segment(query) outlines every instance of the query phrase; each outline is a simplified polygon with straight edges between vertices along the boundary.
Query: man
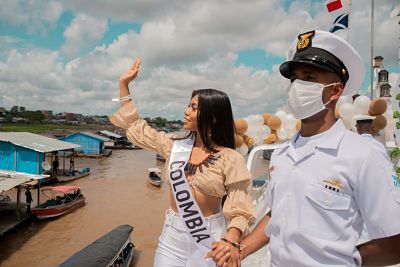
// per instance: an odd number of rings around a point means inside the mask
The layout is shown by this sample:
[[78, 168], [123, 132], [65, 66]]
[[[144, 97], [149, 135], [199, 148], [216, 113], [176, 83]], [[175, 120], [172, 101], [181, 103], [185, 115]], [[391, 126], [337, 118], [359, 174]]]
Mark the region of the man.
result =
[[356, 121], [356, 125], [357, 131], [360, 135], [371, 143], [378, 151], [382, 151], [385, 155], [388, 155], [386, 150], [383, 144], [374, 138], [371, 133], [372, 132], [372, 128], [373, 120], [376, 118], [373, 116], [361, 115], [357, 114], [353, 119]]
[[[358, 134], [364, 138], [375, 148], [378, 153], [380, 152], [387, 156], [388, 160], [390, 160], [387, 151], [382, 143], [375, 139], [371, 134], [373, 121], [375, 118], [374, 116], [362, 115], [358, 114], [353, 117], [353, 118], [356, 122], [356, 126]], [[367, 230], [365, 224], [363, 226], [363, 230], [360, 236], [360, 240], [364, 241], [370, 239], [368, 235]]]
[[53, 174], [57, 176], [58, 175], [59, 163], [58, 157], [56, 154], [55, 159], [53, 162]]
[[74, 160], [75, 154], [73, 154], [70, 156], [69, 163], [70, 161], [69, 170], [72, 175], [75, 175], [74, 164]]
[[[290, 110], [296, 118], [301, 119], [301, 130], [293, 139], [274, 151], [270, 163], [270, 178], [267, 199], [271, 212], [264, 216], [252, 232], [241, 241], [241, 254], [244, 258], [268, 243], [271, 255], [271, 266], [326, 266], [388, 265], [400, 262], [400, 189], [398, 179], [390, 163], [382, 153], [376, 153], [374, 148], [362, 137], [346, 129], [342, 121], [335, 119], [335, 107], [340, 95], [350, 95], [361, 86], [364, 75], [363, 63], [357, 51], [343, 39], [329, 32], [311, 31], [298, 36], [289, 51], [288, 60], [280, 66], [280, 73], [291, 81], [288, 104]], [[214, 250], [208, 254], [221, 266], [229, 255], [224, 249], [214, 245]], [[372, 241], [356, 246], [364, 223]]]
[[29, 186], [26, 188], [25, 195], [26, 199], [27, 207], [26, 213], [29, 214], [31, 213], [31, 208], [30, 208], [32, 200], [33, 200], [32, 198], [32, 194], [31, 194]]

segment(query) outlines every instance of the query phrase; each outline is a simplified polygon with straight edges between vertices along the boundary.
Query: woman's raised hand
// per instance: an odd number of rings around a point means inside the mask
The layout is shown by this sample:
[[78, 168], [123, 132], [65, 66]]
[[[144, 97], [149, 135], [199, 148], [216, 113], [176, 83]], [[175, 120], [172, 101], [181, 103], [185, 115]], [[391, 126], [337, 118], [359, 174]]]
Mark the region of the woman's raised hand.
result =
[[124, 84], [127, 85], [133, 80], [135, 79], [139, 71], [139, 68], [141, 63], [141, 59], [139, 58], [137, 58], [130, 68], [124, 73], [121, 76], [119, 80], [119, 82]]

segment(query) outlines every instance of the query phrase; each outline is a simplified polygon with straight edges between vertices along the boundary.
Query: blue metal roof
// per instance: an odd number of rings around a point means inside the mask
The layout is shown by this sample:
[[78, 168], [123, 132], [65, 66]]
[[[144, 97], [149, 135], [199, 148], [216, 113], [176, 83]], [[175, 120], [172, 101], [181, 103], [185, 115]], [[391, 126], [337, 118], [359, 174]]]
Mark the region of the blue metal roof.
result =
[[111, 140], [107, 138], [90, 132], [78, 132], [80, 133], [75, 133], [62, 138], [63, 139], [64, 139], [71, 136], [79, 134], [85, 135], [105, 142], [109, 141]]
[[28, 132], [0, 132], [0, 141], [8, 142], [10, 143], [36, 151], [44, 153], [78, 148], [81, 146], [79, 145], [68, 142], [63, 141]]

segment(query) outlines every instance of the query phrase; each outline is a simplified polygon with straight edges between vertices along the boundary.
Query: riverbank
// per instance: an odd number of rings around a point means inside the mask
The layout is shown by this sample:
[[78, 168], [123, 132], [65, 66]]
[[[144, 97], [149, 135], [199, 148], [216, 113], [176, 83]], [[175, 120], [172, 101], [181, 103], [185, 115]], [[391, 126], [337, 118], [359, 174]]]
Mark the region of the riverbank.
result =
[[0, 132], [29, 132], [39, 134], [45, 134], [56, 131], [64, 130], [73, 132], [86, 131], [98, 131], [104, 129], [108, 127], [102, 125], [96, 124], [75, 125], [65, 124], [47, 124], [31, 123], [33, 124], [27, 123], [0, 123]]

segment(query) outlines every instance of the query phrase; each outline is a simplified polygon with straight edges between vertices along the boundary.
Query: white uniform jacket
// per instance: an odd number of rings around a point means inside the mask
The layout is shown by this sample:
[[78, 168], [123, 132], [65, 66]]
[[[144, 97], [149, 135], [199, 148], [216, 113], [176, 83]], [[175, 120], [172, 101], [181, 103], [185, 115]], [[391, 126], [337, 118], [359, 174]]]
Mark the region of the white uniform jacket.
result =
[[371, 239], [381, 238], [400, 234], [400, 184], [391, 164], [383, 153], [379, 153], [365, 138], [346, 129], [342, 121], [338, 120], [329, 130], [318, 135], [317, 142], [308, 144], [300, 149], [295, 148], [294, 142], [297, 136], [274, 151], [270, 164], [270, 173], [271, 177], [267, 195], [267, 200], [272, 211], [271, 219], [266, 228], [266, 235], [270, 237], [271, 266], [356, 266], [361, 264], [361, 258], [356, 246], [364, 222]]
[[383, 144], [372, 136], [371, 134], [361, 134], [361, 136], [367, 140], [378, 150], [383, 152], [388, 158], [390, 160], [388, 152]]

